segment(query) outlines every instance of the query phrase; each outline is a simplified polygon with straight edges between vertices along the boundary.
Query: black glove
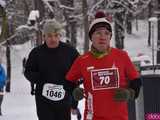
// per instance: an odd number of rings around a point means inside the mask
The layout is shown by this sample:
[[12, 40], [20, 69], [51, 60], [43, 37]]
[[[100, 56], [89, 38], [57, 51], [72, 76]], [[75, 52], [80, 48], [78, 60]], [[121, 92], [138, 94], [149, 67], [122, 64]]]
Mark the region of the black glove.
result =
[[73, 96], [76, 101], [78, 101], [82, 99], [83, 99], [84, 95], [84, 89], [79, 87], [78, 87], [74, 89], [73, 92]]
[[81, 120], [82, 116], [80, 111], [79, 108], [75, 108], [77, 109], [71, 109], [71, 112], [72, 114], [77, 116], [77, 120]]
[[119, 88], [115, 90], [114, 100], [115, 99], [117, 101], [124, 101], [133, 100], [135, 96], [135, 91], [133, 89]]
[[31, 95], [35, 95], [35, 84], [33, 83], [31, 83]]
[[79, 109], [77, 107], [77, 120], [81, 120], [82, 116]]
[[35, 95], [35, 90], [33, 88], [30, 93], [32, 94], [30, 95]]

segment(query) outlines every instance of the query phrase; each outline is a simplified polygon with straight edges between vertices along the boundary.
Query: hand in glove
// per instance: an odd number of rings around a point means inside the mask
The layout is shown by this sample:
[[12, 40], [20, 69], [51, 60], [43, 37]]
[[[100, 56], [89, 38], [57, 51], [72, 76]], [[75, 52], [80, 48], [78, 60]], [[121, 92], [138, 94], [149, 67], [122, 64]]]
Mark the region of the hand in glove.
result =
[[33, 83], [31, 83], [31, 95], [35, 95], [35, 84]]
[[135, 96], [135, 91], [133, 89], [119, 88], [115, 90], [114, 100], [115, 99], [117, 101], [124, 101], [133, 100]]
[[74, 115], [77, 115], [77, 120], [81, 120], [82, 116], [80, 112], [79, 108], [75, 108], [77, 109], [71, 109], [71, 113]]
[[35, 90], [33, 88], [30, 93], [32, 94], [30, 95], [35, 95]]
[[84, 89], [79, 87], [78, 87], [74, 89], [73, 92], [73, 96], [76, 101], [78, 101], [82, 99], [83, 99], [84, 95]]

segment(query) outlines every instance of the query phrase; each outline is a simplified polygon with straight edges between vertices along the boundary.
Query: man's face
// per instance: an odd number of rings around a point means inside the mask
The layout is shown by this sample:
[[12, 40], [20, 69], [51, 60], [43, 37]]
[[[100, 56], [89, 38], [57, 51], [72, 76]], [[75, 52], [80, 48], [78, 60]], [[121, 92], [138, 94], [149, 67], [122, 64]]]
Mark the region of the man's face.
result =
[[110, 40], [112, 35], [113, 34], [104, 27], [101, 27], [97, 29], [95, 30], [97, 31], [93, 32], [92, 36], [91, 40], [92, 38], [92, 44], [95, 48], [101, 52], [105, 52], [110, 46]]
[[54, 48], [58, 47], [60, 39], [60, 33], [49, 33], [45, 35], [44, 38], [46, 43], [49, 48]]

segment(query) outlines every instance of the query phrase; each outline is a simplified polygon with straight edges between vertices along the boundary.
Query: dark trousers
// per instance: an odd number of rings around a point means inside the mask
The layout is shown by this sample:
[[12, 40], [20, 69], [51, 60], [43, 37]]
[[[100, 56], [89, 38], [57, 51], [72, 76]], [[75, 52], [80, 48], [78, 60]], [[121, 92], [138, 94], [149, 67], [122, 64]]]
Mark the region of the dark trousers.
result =
[[36, 96], [36, 100], [37, 114], [39, 120], [71, 120], [70, 106], [69, 108], [69, 106], [65, 106], [56, 104], [57, 105], [48, 103], [46, 101], [45, 102], [41, 96]]

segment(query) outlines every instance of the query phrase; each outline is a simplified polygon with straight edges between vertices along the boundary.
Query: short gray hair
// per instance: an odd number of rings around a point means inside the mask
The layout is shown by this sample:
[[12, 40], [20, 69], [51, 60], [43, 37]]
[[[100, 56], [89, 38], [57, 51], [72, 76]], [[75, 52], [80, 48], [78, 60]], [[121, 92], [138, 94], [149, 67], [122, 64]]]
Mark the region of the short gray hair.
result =
[[54, 19], [50, 19], [52, 20], [46, 20], [46, 21], [43, 27], [43, 34], [56, 33], [61, 33], [62, 28], [63, 28], [61, 24], [57, 21]]

